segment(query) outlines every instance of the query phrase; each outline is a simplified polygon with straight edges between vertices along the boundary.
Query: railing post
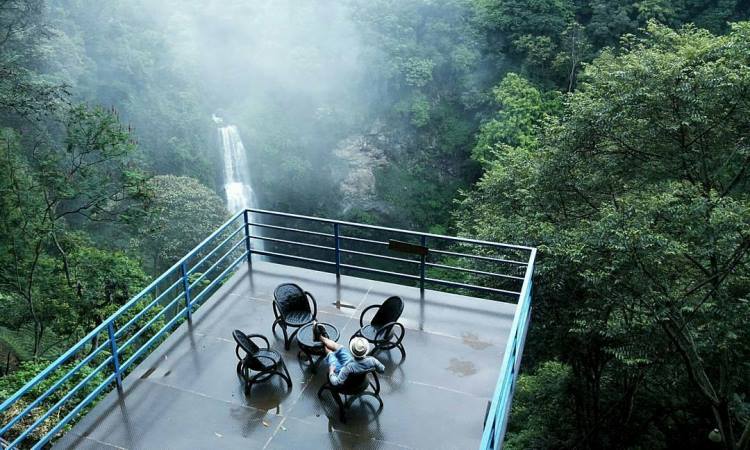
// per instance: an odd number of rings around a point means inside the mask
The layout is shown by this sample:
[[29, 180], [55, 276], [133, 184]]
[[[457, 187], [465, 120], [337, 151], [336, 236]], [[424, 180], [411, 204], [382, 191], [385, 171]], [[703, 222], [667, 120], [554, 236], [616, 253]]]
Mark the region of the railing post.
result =
[[340, 277], [340, 227], [339, 223], [334, 223], [335, 257], [335, 266], [336, 274], [337, 278]]
[[109, 321], [107, 328], [111, 351], [116, 383], [119, 389], [122, 389], [122, 379], [120, 370], [119, 355], [118, 347], [116, 342], [113, 324], [113, 321]]
[[[425, 276], [426, 268], [426, 254], [420, 254], [420, 291], [424, 291]], [[422, 234], [420, 244], [422, 247], [426, 248], [426, 236]]]
[[186, 317], [189, 321], [191, 318], [191, 306], [190, 287], [190, 283], [188, 277], [188, 272], [185, 261], [180, 266], [180, 270], [183, 283], [183, 287], [184, 291], [186, 308]]
[[252, 262], [251, 251], [252, 253], [251, 244], [251, 239], [249, 220], [249, 213], [247, 209], [245, 209], [243, 215], [244, 221], [245, 241], [245, 245], [247, 253], [247, 260], [249, 268], [253, 267], [252, 266]]

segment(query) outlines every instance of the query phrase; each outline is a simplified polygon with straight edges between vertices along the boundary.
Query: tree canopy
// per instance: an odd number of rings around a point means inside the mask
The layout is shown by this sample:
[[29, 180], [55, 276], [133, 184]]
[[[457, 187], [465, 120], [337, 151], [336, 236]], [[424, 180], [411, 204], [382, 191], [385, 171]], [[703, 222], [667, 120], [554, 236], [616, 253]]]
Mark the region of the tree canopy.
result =
[[165, 270], [181, 258], [228, 219], [229, 214], [217, 194], [204, 186], [197, 180], [187, 177], [179, 177], [171, 175], [153, 177], [149, 182], [151, 189], [156, 193], [148, 210], [148, 215], [142, 226], [141, 238], [139, 244], [145, 254], [151, 255], [155, 271], [160, 272]]
[[[564, 388], [574, 395], [577, 428], [573, 446], [619, 448], [649, 446], [702, 446], [710, 430], [718, 427], [727, 448], [746, 448], [750, 425], [747, 420], [748, 373], [748, 265], [750, 246], [750, 207], [746, 172], [750, 161], [747, 144], [750, 89], [748, 24], [738, 24], [724, 37], [688, 26], [676, 32], [652, 22], [644, 39], [629, 38], [621, 52], [606, 51], [583, 70], [578, 90], [566, 97], [561, 115], [549, 118], [537, 126], [538, 141], [529, 145], [505, 145], [474, 191], [463, 200], [460, 221], [464, 231], [491, 239], [537, 243], [542, 251], [536, 305], [533, 356], [541, 362], [550, 356], [569, 366], [572, 374]], [[522, 432], [527, 422], [511, 422], [511, 436]], [[536, 446], [534, 439], [518, 441], [518, 447]], [[484, 139], [503, 141], [486, 129]], [[543, 364], [533, 377], [542, 377]], [[697, 426], [703, 433], [687, 432]]]
[[531, 245], [540, 249], [534, 288], [533, 317], [506, 442], [507, 448], [716, 448], [750, 449], [749, 353], [750, 135], [750, 4], [744, 0], [701, 1], [631, 0], [358, 0], [335, 2], [264, 0], [228, 3], [220, 0], [116, 0], [100, 2], [73, 0], [0, 0], [0, 358], [0, 393], [6, 395], [117, 308], [226, 220], [222, 184], [224, 162], [213, 114], [236, 126], [244, 140], [255, 191], [263, 208]]

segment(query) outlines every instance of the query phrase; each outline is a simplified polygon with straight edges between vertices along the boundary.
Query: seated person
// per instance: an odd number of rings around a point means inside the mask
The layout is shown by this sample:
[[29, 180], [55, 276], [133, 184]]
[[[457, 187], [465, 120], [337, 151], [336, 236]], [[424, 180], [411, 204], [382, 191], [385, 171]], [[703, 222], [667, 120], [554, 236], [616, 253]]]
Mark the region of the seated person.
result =
[[365, 339], [360, 337], [356, 337], [350, 341], [348, 349], [334, 341], [329, 339], [324, 327], [314, 322], [313, 327], [314, 338], [324, 344], [326, 353], [326, 360], [329, 365], [329, 380], [332, 385], [339, 386], [343, 384], [348, 376], [365, 372], [375, 368], [376, 372], [383, 373], [385, 370], [384, 365], [375, 358], [371, 356], [367, 356], [370, 350], [370, 343]]

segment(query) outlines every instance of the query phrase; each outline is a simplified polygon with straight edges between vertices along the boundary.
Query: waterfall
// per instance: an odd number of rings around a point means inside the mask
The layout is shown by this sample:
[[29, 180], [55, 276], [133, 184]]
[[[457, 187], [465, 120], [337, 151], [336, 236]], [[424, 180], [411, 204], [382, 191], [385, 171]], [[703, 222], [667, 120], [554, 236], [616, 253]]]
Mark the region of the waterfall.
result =
[[223, 151], [224, 165], [224, 185], [228, 212], [233, 213], [245, 208], [256, 208], [257, 204], [251, 181], [245, 148], [240, 137], [237, 127], [233, 125], [224, 126], [222, 119], [214, 115], [213, 119], [217, 123]]
[[[239, 134], [237, 127], [233, 125], [225, 125], [223, 119], [213, 114], [212, 118], [217, 125], [223, 153], [224, 165], [224, 186], [228, 211], [232, 214], [246, 208], [257, 208], [257, 201], [252, 186], [246, 151]], [[253, 248], [263, 250], [262, 241], [253, 240]], [[260, 235], [257, 227], [251, 227], [251, 232], [255, 237]], [[251, 222], [256, 214], [251, 214], [250, 218]]]

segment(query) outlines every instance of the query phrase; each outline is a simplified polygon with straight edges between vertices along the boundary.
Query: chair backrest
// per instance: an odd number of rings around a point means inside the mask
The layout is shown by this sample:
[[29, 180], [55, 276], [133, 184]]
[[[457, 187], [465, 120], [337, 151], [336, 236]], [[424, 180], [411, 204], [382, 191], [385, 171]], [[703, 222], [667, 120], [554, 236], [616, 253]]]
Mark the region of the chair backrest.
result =
[[237, 344], [249, 355], [255, 355], [259, 351], [259, 347], [248, 338], [246, 334], [240, 330], [233, 330], [233, 337]]
[[286, 283], [277, 286], [274, 292], [274, 297], [283, 313], [290, 311], [300, 311], [311, 312], [310, 306], [307, 297], [301, 287], [292, 283]]
[[404, 308], [404, 302], [399, 296], [392, 296], [385, 300], [371, 320], [371, 324], [376, 327], [384, 325], [388, 323], [397, 321], [400, 317]]
[[240, 330], [234, 330], [233, 335], [235, 341], [246, 353], [243, 363], [245, 366], [253, 370], [260, 371], [266, 370], [263, 363], [257, 356], [260, 349], [245, 333]]
[[367, 377], [368, 374], [375, 371], [375, 368], [361, 373], [353, 374], [348, 376], [342, 385], [336, 387], [336, 390], [347, 395], [352, 395], [360, 393], [366, 390], [369, 385], [369, 381]]

